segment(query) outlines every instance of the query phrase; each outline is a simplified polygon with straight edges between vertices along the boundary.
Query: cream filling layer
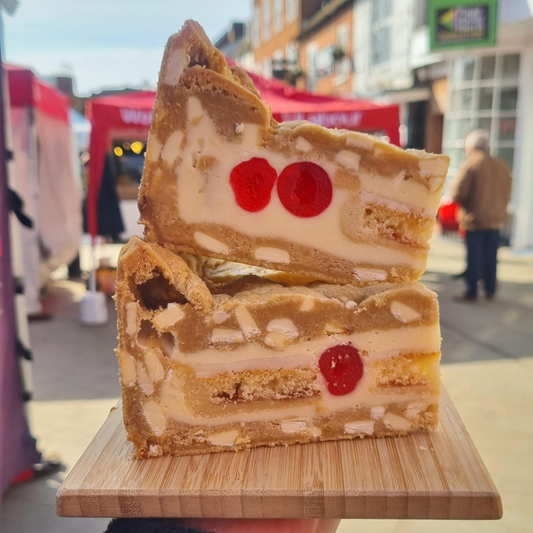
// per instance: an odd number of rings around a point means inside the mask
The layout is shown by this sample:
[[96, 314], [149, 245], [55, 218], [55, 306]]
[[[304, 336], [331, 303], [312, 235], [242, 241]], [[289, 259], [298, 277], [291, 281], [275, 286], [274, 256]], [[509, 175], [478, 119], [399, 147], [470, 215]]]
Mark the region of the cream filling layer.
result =
[[[253, 237], [271, 237], [298, 243], [355, 263], [365, 263], [389, 265], [406, 265], [416, 269], [423, 269], [425, 265], [425, 252], [418, 255], [381, 246], [353, 243], [342, 231], [340, 222], [342, 206], [347, 202], [352, 203], [360, 201], [353, 192], [334, 188], [332, 202], [318, 217], [298, 218], [285, 209], [278, 196], [276, 185], [274, 185], [270, 202], [262, 211], [252, 213], [238, 207], [229, 180], [231, 170], [241, 162], [256, 157], [265, 158], [278, 174], [288, 165], [300, 160], [297, 155], [289, 159], [282, 154], [262, 149], [258, 145], [259, 126], [245, 123], [240, 144], [229, 143], [217, 133], [216, 126], [205, 111], [200, 120], [188, 127], [186, 144], [181, 155], [181, 161], [175, 169], [178, 191], [178, 207], [181, 219], [187, 224], [202, 223], [213, 223], [233, 228], [240, 233]], [[439, 194], [430, 194], [423, 185], [405, 180], [391, 188], [391, 179], [367, 176], [362, 172], [359, 177], [364, 188], [395, 201], [424, 207], [430, 204], [436, 209]], [[213, 156], [217, 161], [207, 173], [194, 168], [194, 161], [202, 155]], [[331, 178], [340, 166], [332, 161], [320, 161], [321, 165]]]
[[183, 353], [176, 347], [172, 353], [172, 360], [188, 366], [193, 369], [198, 377], [205, 378], [229, 371], [237, 372], [262, 369], [269, 370], [304, 367], [316, 365], [319, 357], [327, 349], [336, 345], [350, 342], [359, 350], [368, 354], [364, 359], [366, 365], [376, 360], [383, 359], [409, 353], [432, 353], [440, 351], [440, 329], [438, 324], [406, 327], [389, 330], [375, 330], [347, 335], [335, 334], [308, 341], [292, 344], [280, 352], [257, 344], [240, 346], [233, 350], [224, 351], [223, 348], [202, 350], [194, 353]]
[[396, 178], [392, 179], [377, 175], [359, 171], [358, 175], [361, 185], [363, 194], [379, 196], [388, 199], [392, 201], [389, 205], [391, 209], [400, 210], [394, 204], [401, 204], [409, 209], [421, 214], [426, 217], [434, 217], [439, 204], [441, 195], [439, 191], [431, 192], [421, 183], [409, 180], [405, 180], [403, 175], [400, 175]]
[[310, 419], [316, 417], [323, 417], [341, 410], [363, 407], [371, 408], [378, 406], [382, 408], [388, 405], [399, 403], [408, 406], [411, 402], [423, 400], [425, 404], [438, 403], [438, 395], [428, 390], [423, 394], [417, 389], [408, 394], [389, 390], [381, 392], [371, 389], [374, 382], [371, 369], [365, 368], [365, 372], [354, 391], [344, 396], [334, 396], [329, 393], [324, 378], [319, 379], [321, 395], [316, 397], [313, 403], [302, 406], [292, 407], [290, 401], [286, 401], [282, 404], [271, 402], [272, 408], [237, 413], [225, 416], [199, 417], [189, 410], [185, 402], [186, 392], [183, 388], [178, 373], [172, 373], [171, 377], [163, 385], [158, 402], [162, 412], [167, 418], [182, 423], [212, 427], [223, 424], [261, 422], [295, 418], [302, 419]]

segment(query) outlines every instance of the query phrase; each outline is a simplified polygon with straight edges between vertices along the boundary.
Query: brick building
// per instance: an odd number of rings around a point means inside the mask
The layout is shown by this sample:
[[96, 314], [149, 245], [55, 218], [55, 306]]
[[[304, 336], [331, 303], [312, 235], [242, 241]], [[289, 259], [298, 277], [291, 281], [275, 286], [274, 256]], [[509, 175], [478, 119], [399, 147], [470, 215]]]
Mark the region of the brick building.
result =
[[223, 33], [213, 44], [227, 57], [231, 59], [244, 68], [248, 70], [253, 69], [254, 61], [253, 53], [251, 45], [251, 23], [237, 22], [232, 22], [228, 30]]
[[320, 10], [322, 0], [254, 0], [253, 29], [252, 47], [254, 54], [256, 72], [268, 78], [275, 77], [294, 84], [301, 75], [301, 69], [298, 59], [298, 38], [304, 23]]
[[354, 15], [353, 0], [330, 0], [307, 20], [302, 25], [299, 37], [299, 64], [305, 74], [305, 80], [298, 82], [302, 87], [320, 94], [347, 95], [352, 91], [353, 83], [353, 37]]

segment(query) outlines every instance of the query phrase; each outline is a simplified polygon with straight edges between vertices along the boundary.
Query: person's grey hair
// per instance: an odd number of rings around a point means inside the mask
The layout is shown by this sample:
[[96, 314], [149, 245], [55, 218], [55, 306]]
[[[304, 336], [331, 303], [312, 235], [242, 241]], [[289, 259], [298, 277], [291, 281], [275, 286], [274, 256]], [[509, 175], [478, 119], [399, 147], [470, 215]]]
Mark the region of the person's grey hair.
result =
[[465, 140], [465, 149], [481, 150], [485, 152], [489, 152], [489, 133], [485, 130], [481, 129], [477, 129], [470, 132], [467, 136]]

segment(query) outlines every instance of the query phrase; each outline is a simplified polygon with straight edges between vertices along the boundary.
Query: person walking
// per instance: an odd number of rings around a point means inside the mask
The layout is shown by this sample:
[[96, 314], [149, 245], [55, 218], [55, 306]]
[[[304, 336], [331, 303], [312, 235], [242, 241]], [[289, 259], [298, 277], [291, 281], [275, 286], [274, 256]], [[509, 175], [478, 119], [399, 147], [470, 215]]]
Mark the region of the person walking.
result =
[[493, 299], [496, 293], [497, 265], [497, 252], [500, 241], [500, 231], [503, 227], [507, 214], [507, 206], [510, 200], [512, 181], [510, 167], [504, 161], [489, 154], [489, 134], [483, 130], [474, 130], [465, 138], [465, 150], [467, 155], [451, 185], [451, 196], [460, 207], [460, 224], [466, 231], [467, 266], [465, 278], [466, 290], [462, 295], [455, 298], [456, 301], [473, 302], [477, 300], [479, 279], [483, 280], [486, 299]]

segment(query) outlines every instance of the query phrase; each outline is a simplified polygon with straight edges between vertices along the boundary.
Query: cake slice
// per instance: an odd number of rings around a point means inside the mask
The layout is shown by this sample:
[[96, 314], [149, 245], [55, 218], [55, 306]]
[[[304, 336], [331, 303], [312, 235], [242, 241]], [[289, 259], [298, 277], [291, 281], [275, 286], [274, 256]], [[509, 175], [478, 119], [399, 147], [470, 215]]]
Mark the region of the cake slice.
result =
[[257, 275], [232, 276], [230, 280], [206, 284], [197, 273], [203, 271], [202, 262], [187, 261], [159, 245], [134, 238], [122, 249], [118, 269], [116, 303], [118, 314], [119, 346], [117, 352], [120, 369], [125, 427], [139, 457], [192, 454], [243, 449], [261, 445], [275, 445], [350, 438], [404, 434], [417, 429], [434, 429], [438, 420], [440, 337], [436, 295], [419, 283], [382, 284], [361, 288], [350, 285], [340, 286], [314, 282], [306, 286], [288, 286]]
[[362, 285], [379, 282], [416, 281], [425, 268], [428, 246], [449, 161], [447, 156], [429, 154], [419, 151], [404, 151], [365, 134], [339, 130], [330, 130], [305, 122], [277, 123], [247, 75], [236, 67], [228, 67], [223, 55], [213, 46], [197, 23], [188, 20], [181, 32], [169, 38], [162, 63], [139, 198], [139, 207], [147, 241], [156, 242], [170, 249], [293, 273], [333, 283]]

